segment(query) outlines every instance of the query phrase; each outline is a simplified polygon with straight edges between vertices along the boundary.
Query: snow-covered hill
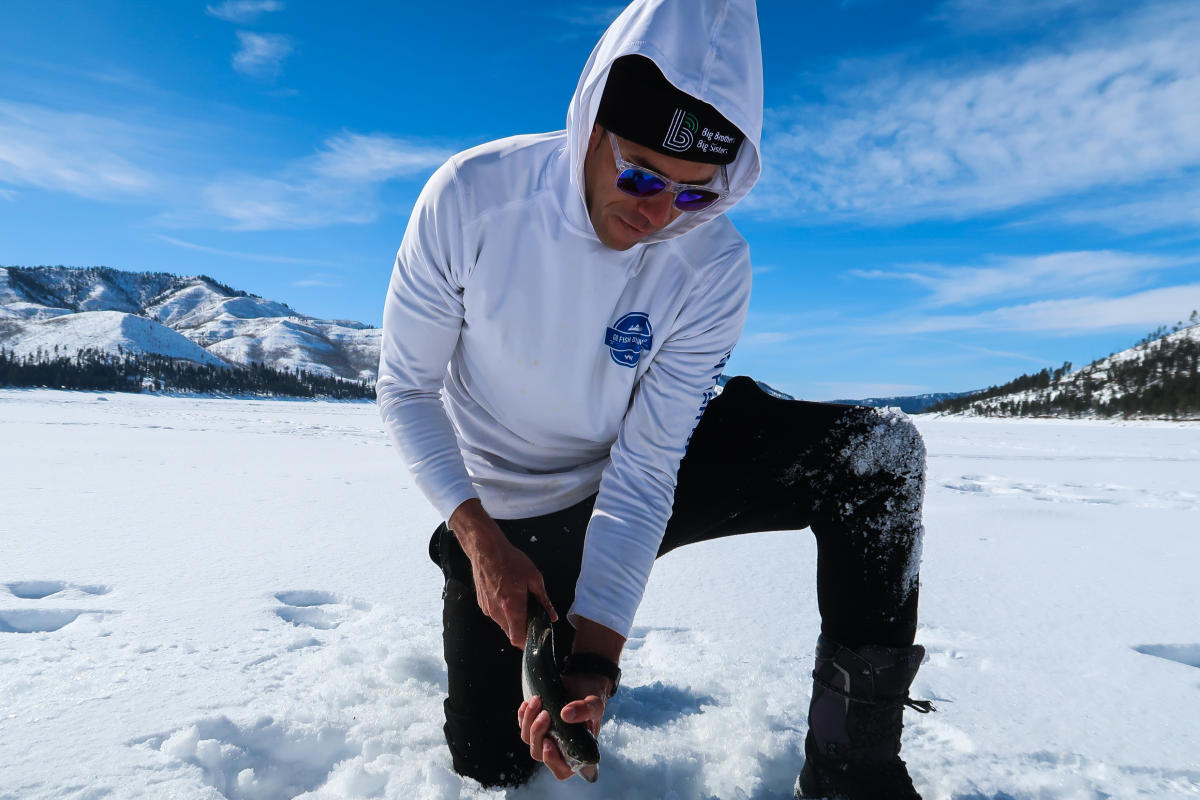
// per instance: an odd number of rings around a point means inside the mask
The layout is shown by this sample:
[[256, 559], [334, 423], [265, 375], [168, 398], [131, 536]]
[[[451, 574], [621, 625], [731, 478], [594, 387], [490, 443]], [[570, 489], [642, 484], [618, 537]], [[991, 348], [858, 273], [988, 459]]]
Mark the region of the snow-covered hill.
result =
[[352, 380], [374, 380], [381, 332], [362, 323], [340, 320], [330, 321], [299, 314], [286, 305], [239, 291], [204, 276], [182, 277], [165, 273], [135, 273], [101, 267], [78, 269], [59, 267], [0, 267], [0, 346], [21, 355], [56, 352], [69, 355], [83, 348], [152, 354], [213, 365], [262, 363], [277, 369], [296, 370]]
[[226, 360], [214, 355], [179, 333], [150, 319], [118, 311], [87, 311], [22, 322], [19, 327], [20, 335], [7, 342], [0, 340], [4, 347], [19, 356], [36, 356], [39, 352], [48, 356], [66, 355], [72, 356], [79, 351], [93, 349], [111, 353], [152, 354], [217, 366], [227, 364]]
[[978, 415], [1026, 416], [1030, 415], [1175, 416], [1193, 417], [1200, 414], [1200, 324], [1194, 311], [1190, 325], [1180, 324], [1171, 329], [1160, 329], [1132, 347], [1071, 372], [1069, 363], [1058, 370], [1023, 376], [1005, 385], [951, 400], [935, 409]]

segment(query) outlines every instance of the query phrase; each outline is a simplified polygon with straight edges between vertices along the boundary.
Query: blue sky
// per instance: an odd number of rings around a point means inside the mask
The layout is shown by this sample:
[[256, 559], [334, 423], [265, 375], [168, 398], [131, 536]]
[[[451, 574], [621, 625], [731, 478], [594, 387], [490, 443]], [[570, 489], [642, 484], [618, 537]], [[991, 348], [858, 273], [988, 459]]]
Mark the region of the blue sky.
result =
[[[1092, 0], [927, 0], [760, 0], [766, 91], [763, 180], [731, 216], [751, 244], [756, 273], [749, 321], [730, 367], [812, 400], [969, 389], [1070, 360], [1078, 365], [1125, 347], [1158, 325], [1185, 319], [1200, 301], [1200, 3]], [[433, 167], [456, 151], [499, 136], [563, 128], [567, 103], [593, 43], [621, 6], [586, 2], [317, 3], [310, 0], [126, 0], [0, 0], [0, 265], [94, 265], [210, 276], [317, 316], [379, 323], [386, 280], [413, 201]]]

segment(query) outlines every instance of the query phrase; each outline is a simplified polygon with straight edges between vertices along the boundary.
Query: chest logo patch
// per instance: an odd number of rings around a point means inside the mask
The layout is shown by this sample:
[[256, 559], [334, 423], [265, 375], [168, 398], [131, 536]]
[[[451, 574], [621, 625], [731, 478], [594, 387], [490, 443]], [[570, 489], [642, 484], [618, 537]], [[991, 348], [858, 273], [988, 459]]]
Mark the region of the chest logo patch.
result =
[[652, 328], [647, 314], [642, 312], [632, 312], [621, 317], [614, 325], [607, 328], [605, 338], [605, 345], [609, 348], [612, 361], [622, 366], [633, 368], [639, 363], [642, 351], [650, 351], [652, 343]]

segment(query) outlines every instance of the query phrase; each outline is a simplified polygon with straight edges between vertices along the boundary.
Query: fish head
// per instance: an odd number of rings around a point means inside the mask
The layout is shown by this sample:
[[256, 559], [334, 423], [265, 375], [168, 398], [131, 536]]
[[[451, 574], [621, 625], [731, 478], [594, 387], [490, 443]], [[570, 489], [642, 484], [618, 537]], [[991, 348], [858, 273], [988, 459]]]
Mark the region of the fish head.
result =
[[561, 736], [552, 729], [550, 734], [558, 746], [567, 764], [575, 774], [579, 775], [589, 782], [596, 782], [598, 775], [598, 765], [600, 758], [598, 745], [591, 733], [584, 728], [580, 736]]

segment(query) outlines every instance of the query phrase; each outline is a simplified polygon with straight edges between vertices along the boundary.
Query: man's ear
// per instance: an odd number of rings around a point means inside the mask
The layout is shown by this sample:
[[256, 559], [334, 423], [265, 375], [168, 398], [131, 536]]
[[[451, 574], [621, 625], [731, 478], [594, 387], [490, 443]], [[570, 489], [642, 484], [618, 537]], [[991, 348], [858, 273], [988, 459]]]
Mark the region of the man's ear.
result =
[[597, 123], [594, 123], [592, 131], [589, 137], [588, 149], [593, 150], [599, 146], [602, 138], [606, 132], [604, 128]]

